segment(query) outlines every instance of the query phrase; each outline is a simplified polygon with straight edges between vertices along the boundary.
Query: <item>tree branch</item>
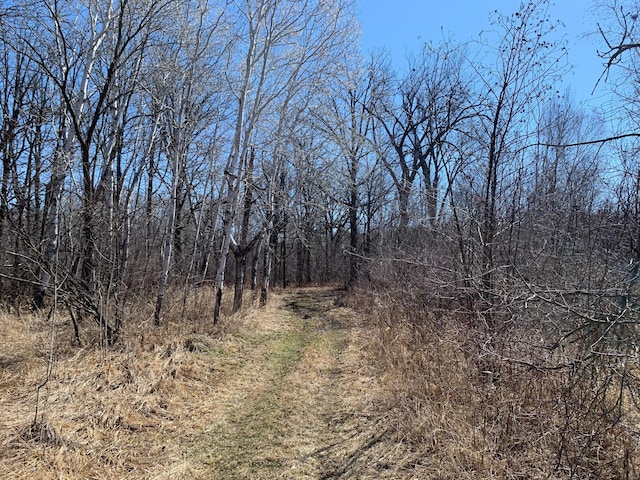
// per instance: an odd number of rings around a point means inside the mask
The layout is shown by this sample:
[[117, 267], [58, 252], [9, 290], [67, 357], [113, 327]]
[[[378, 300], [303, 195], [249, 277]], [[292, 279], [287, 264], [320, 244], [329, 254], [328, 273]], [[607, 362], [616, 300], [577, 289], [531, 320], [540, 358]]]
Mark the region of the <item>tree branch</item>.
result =
[[572, 143], [561, 144], [545, 143], [539, 142], [530, 146], [562, 147], [572, 147], [605, 143], [622, 139], [627, 138], [631, 138], [640, 137], [640, 133], [634, 133], [632, 132], [603, 138]]

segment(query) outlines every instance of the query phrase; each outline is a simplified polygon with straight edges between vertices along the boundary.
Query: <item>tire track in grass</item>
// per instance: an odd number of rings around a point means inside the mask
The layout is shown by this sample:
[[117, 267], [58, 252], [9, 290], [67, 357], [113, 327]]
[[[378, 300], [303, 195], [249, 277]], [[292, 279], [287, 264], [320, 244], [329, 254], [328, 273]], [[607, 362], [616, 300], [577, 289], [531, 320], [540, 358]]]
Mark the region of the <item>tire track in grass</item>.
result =
[[336, 292], [324, 289], [295, 292], [284, 298], [285, 305], [272, 311], [255, 323], [255, 329], [244, 333], [242, 341], [247, 343], [240, 367], [228, 373], [234, 377], [225, 379], [228, 384], [220, 393], [220, 401], [225, 405], [198, 443], [198, 461], [206, 465], [210, 478], [231, 479], [294, 479], [349, 478], [362, 452], [376, 443], [383, 435], [371, 430], [372, 426], [362, 419], [359, 408], [362, 389], [370, 379], [358, 374], [352, 343], [355, 322], [353, 316], [335, 306]]
[[[224, 389], [221, 400], [229, 406], [210, 428], [200, 448], [204, 463], [208, 465], [212, 478], [254, 479], [265, 478], [278, 478], [288, 459], [285, 444], [288, 434], [287, 418], [290, 413], [289, 405], [283, 399], [283, 391], [287, 390], [288, 378], [296, 368], [308, 348], [316, 339], [313, 331], [307, 328], [298, 317], [290, 312], [278, 309], [270, 313], [271, 317], [256, 323], [256, 330], [243, 333], [242, 341], [247, 343], [246, 356], [242, 360], [242, 367], [231, 373], [234, 377]], [[231, 393], [232, 398], [226, 398], [225, 392]]]

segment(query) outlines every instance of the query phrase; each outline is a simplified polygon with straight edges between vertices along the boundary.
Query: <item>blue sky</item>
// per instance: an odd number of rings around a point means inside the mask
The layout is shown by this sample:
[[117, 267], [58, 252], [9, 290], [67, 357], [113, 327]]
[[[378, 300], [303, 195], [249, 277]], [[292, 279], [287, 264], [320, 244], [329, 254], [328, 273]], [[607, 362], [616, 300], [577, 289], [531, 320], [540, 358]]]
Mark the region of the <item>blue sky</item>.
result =
[[[511, 14], [518, 10], [520, 0], [359, 0], [359, 15], [362, 31], [361, 43], [365, 52], [381, 47], [389, 49], [396, 67], [403, 68], [408, 53], [418, 50], [422, 42], [431, 41], [436, 44], [445, 37], [451, 37], [460, 42], [475, 38], [480, 31], [489, 29], [490, 12], [497, 10], [505, 14]], [[565, 85], [570, 85], [578, 101], [598, 105], [600, 97], [606, 96], [607, 86], [600, 85], [593, 96], [591, 93], [603, 69], [602, 62], [595, 51], [604, 46], [595, 32], [597, 28], [594, 14], [592, 10], [593, 0], [551, 0], [549, 14], [552, 20], [558, 19], [564, 23], [569, 52], [569, 62], [576, 67], [564, 80]]]

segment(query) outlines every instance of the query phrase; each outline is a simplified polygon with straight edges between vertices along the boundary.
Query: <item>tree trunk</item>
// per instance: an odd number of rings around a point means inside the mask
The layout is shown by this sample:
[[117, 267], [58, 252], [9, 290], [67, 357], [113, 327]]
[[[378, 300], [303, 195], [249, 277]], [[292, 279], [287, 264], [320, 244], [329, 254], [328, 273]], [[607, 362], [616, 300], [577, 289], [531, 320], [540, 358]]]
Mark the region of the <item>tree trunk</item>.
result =
[[263, 248], [264, 242], [264, 238], [261, 237], [256, 248], [252, 259], [251, 274], [250, 287], [253, 292], [257, 286], [258, 266], [261, 252]]
[[266, 243], [264, 251], [263, 266], [263, 276], [259, 303], [262, 308], [267, 305], [269, 294], [272, 270], [273, 257], [273, 253], [277, 245], [277, 236], [273, 230], [273, 228], [269, 228], [266, 237], [269, 239]]
[[243, 300], [243, 295], [247, 262], [248, 251], [246, 249], [242, 249], [242, 251], [236, 255], [236, 270], [234, 292], [234, 299], [232, 312], [235, 313], [241, 309]]
[[182, 144], [182, 136], [179, 129], [183, 121], [181, 112], [177, 121], [178, 131], [174, 132], [172, 159], [172, 180], [170, 197], [169, 202], [168, 223], [165, 235], [162, 259], [162, 270], [158, 290], [154, 315], [154, 325], [160, 325], [161, 312], [167, 288], [169, 273], [172, 257], [173, 249], [176, 242], [176, 223], [178, 204], [178, 186], [180, 181], [181, 167], [180, 151]]
[[35, 287], [33, 300], [34, 306], [38, 309], [44, 308], [46, 295], [50, 283], [58, 252], [61, 203], [67, 169], [67, 165], [70, 161], [72, 145], [72, 135], [68, 128], [63, 127], [62, 140], [62, 146], [54, 154], [51, 179], [47, 189], [47, 197], [48, 201], [45, 232], [45, 244], [39, 281]]
[[357, 158], [351, 158], [350, 175], [350, 183], [349, 212], [350, 245], [349, 266], [349, 273], [347, 285], [352, 288], [357, 283], [359, 261], [358, 256], [358, 218], [357, 220], [358, 207], [357, 168], [358, 170]]
[[483, 296], [490, 310], [494, 305], [495, 300], [493, 288], [494, 250], [494, 243], [496, 231], [496, 210], [498, 167], [499, 154], [498, 149], [499, 136], [498, 127], [501, 111], [502, 103], [499, 102], [496, 109], [490, 141], [487, 163], [487, 174], [485, 182], [483, 221], [481, 230], [482, 236], [481, 240], [482, 248], [483, 263], [482, 280]]
[[399, 216], [400, 214], [399, 229], [400, 239], [404, 238], [404, 234], [408, 231], [409, 217], [409, 205], [410, 185], [404, 185], [398, 190], [399, 200]]
[[257, 40], [254, 35], [250, 35], [248, 48], [245, 60], [245, 69], [242, 87], [238, 99], [238, 108], [232, 145], [225, 169], [225, 176], [226, 194], [223, 201], [222, 216], [223, 227], [222, 240], [216, 276], [215, 293], [215, 300], [213, 316], [213, 324], [219, 323], [220, 314], [227, 262], [230, 250], [233, 223], [235, 219], [239, 195], [239, 190], [242, 173], [242, 161], [243, 144], [247, 139], [242, 137], [249, 134], [245, 130], [245, 112], [247, 99], [251, 86], [251, 79], [254, 69], [254, 58]]
[[242, 223], [240, 235], [240, 243], [232, 246], [232, 250], [236, 259], [236, 270], [233, 305], [232, 312], [234, 313], [240, 310], [243, 300], [244, 285], [246, 273], [247, 258], [258, 240], [258, 236], [248, 243], [249, 229], [249, 225], [253, 202], [253, 172], [255, 156], [255, 150], [252, 148], [250, 152], [246, 168], [246, 175], [245, 190], [242, 213]]

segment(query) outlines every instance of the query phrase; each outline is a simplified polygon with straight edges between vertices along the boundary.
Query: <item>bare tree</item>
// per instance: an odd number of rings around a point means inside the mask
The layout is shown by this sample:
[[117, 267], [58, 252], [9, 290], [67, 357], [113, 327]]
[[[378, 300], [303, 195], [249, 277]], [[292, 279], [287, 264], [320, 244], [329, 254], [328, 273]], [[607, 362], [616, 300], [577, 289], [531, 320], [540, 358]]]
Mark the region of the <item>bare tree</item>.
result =
[[234, 289], [233, 312], [239, 311], [242, 306], [248, 256], [254, 249], [262, 239], [262, 231], [256, 231], [251, 238], [249, 237], [251, 216], [252, 210], [255, 202], [254, 193], [255, 188], [254, 179], [255, 151], [253, 148], [247, 158], [245, 187], [243, 199], [240, 235], [238, 241], [232, 238], [231, 249], [236, 259], [235, 280]]
[[153, 51], [158, 63], [148, 70], [152, 80], [148, 86], [155, 112], [158, 116], [157, 123], [163, 144], [160, 148], [166, 162], [168, 193], [166, 213], [166, 223], [162, 253], [162, 264], [154, 317], [155, 323], [159, 325], [162, 307], [168, 283], [169, 273], [175, 250], [181, 252], [183, 243], [180, 234], [182, 227], [182, 212], [186, 199], [188, 184], [186, 177], [188, 164], [192, 164], [199, 155], [195, 150], [198, 146], [197, 139], [202, 132], [211, 133], [207, 125], [216, 121], [210, 114], [215, 111], [214, 106], [217, 100], [216, 70], [226, 46], [218, 30], [225, 11], [213, 9], [204, 2], [192, 4], [175, 4], [171, 16], [173, 25], [167, 25], [164, 30], [165, 38]]
[[380, 99], [375, 107], [375, 115], [387, 138], [395, 155], [393, 161], [385, 155], [381, 156], [397, 190], [400, 236], [407, 230], [409, 223], [409, 200], [413, 185], [420, 170], [420, 159], [409, 150], [409, 138], [416, 125], [421, 123], [417, 86], [410, 83], [402, 83], [398, 88], [398, 106], [395, 105], [396, 93], [392, 83], [392, 76], [389, 71], [381, 80], [388, 87], [386, 98]]
[[365, 171], [367, 159], [372, 157], [375, 149], [372, 134], [374, 123], [373, 109], [378, 99], [379, 80], [377, 76], [378, 60], [374, 58], [368, 65], [351, 65], [343, 80], [336, 83], [334, 92], [325, 107], [314, 112], [314, 123], [329, 143], [335, 145], [341, 161], [331, 168], [345, 193], [341, 201], [348, 210], [349, 240], [349, 266], [347, 284], [353, 286], [357, 282], [360, 259], [362, 255], [360, 220], [361, 210], [365, 202], [362, 198], [363, 171]]
[[477, 136], [484, 160], [484, 180], [481, 193], [482, 213], [479, 228], [482, 253], [482, 290], [490, 307], [493, 303], [493, 276], [495, 267], [495, 240], [499, 227], [498, 223], [501, 194], [500, 187], [508, 160], [517, 156], [526, 143], [530, 133], [527, 129], [527, 118], [531, 113], [531, 108], [542, 100], [552, 82], [556, 80], [563, 64], [560, 60], [565, 56], [565, 48], [549, 40], [549, 34], [558, 26], [547, 17], [547, 0], [521, 3], [519, 11], [509, 16], [497, 15], [494, 21], [500, 35], [497, 44], [490, 39], [480, 44], [489, 51], [475, 70], [482, 93], [482, 103], [478, 111]]
[[[238, 29], [245, 36], [238, 45], [243, 50], [235, 53], [242, 62], [238, 77], [229, 80], [237, 100], [233, 138], [225, 170], [225, 184], [222, 213], [223, 230], [220, 255], [216, 277], [216, 303], [214, 309], [214, 323], [219, 319], [227, 260], [233, 235], [233, 227], [240, 202], [240, 186], [245, 179], [244, 162], [259, 124], [268, 119], [275, 131], [273, 135], [272, 151], [273, 167], [262, 171], [268, 172], [266, 204], [268, 209], [275, 199], [275, 191], [282, 169], [282, 139], [288, 125], [287, 115], [291, 115], [294, 100], [312, 83], [326, 73], [333, 54], [339, 46], [344, 46], [346, 26], [351, 14], [346, 2], [335, 0], [327, 2], [307, 1], [294, 4], [280, 1], [248, 0], [244, 2], [235, 2], [234, 8]], [[263, 291], [268, 291], [270, 249], [265, 249], [267, 270], [263, 277]], [[273, 212], [267, 212], [265, 229], [267, 237], [273, 232]]]
[[[43, 153], [49, 147], [50, 131], [46, 126], [50, 120], [46, 98], [47, 81], [31, 58], [26, 53], [25, 45], [21, 38], [28, 27], [18, 17], [11, 25], [0, 21], [0, 68], [2, 72], [0, 76], [0, 109], [2, 116], [0, 123], [0, 161], [2, 166], [0, 184], [0, 239], [4, 246], [3, 265], [12, 264], [10, 288], [2, 289], [9, 299], [21, 291], [17, 281], [29, 272], [23, 264], [25, 259], [33, 256], [32, 249], [37, 249], [43, 196], [40, 180], [43, 169]], [[30, 280], [35, 279], [28, 274]]]
[[410, 61], [408, 73], [399, 81], [396, 96], [391, 90], [385, 102], [378, 100], [375, 110], [380, 125], [384, 131], [395, 154], [392, 159], [381, 155], [397, 190], [401, 232], [406, 230], [409, 224], [409, 203], [412, 191], [421, 173], [426, 202], [426, 224], [434, 227], [450, 189], [441, 185], [444, 165], [447, 157], [444, 152], [448, 145], [455, 141], [455, 135], [464, 129], [463, 125], [471, 118], [476, 116], [477, 112], [471, 99], [468, 81], [465, 77], [464, 58], [457, 48], [445, 43], [436, 48], [425, 44], [419, 55]]
[[51, 277], [51, 270], [57, 254], [62, 196], [67, 176], [78, 160], [81, 189], [81, 247], [76, 264], [80, 277], [73, 298], [82, 298], [82, 308], [93, 310], [107, 333], [108, 341], [112, 341], [118, 335], [103, 319], [91, 297], [97, 285], [96, 270], [96, 222], [98, 218], [98, 205], [103, 209], [106, 220], [111, 218], [113, 163], [119, 148], [125, 109], [133, 90], [141, 59], [152, 24], [164, 3], [139, 1], [82, 2], [73, 7], [62, 3], [43, 1], [33, 2], [26, 10], [18, 12], [20, 17], [28, 19], [29, 29], [20, 32], [26, 54], [55, 89], [51, 91], [58, 103], [53, 109], [58, 119], [58, 141], [54, 151], [48, 201], [48, 216], [40, 282], [34, 294], [34, 303], [41, 306]]

